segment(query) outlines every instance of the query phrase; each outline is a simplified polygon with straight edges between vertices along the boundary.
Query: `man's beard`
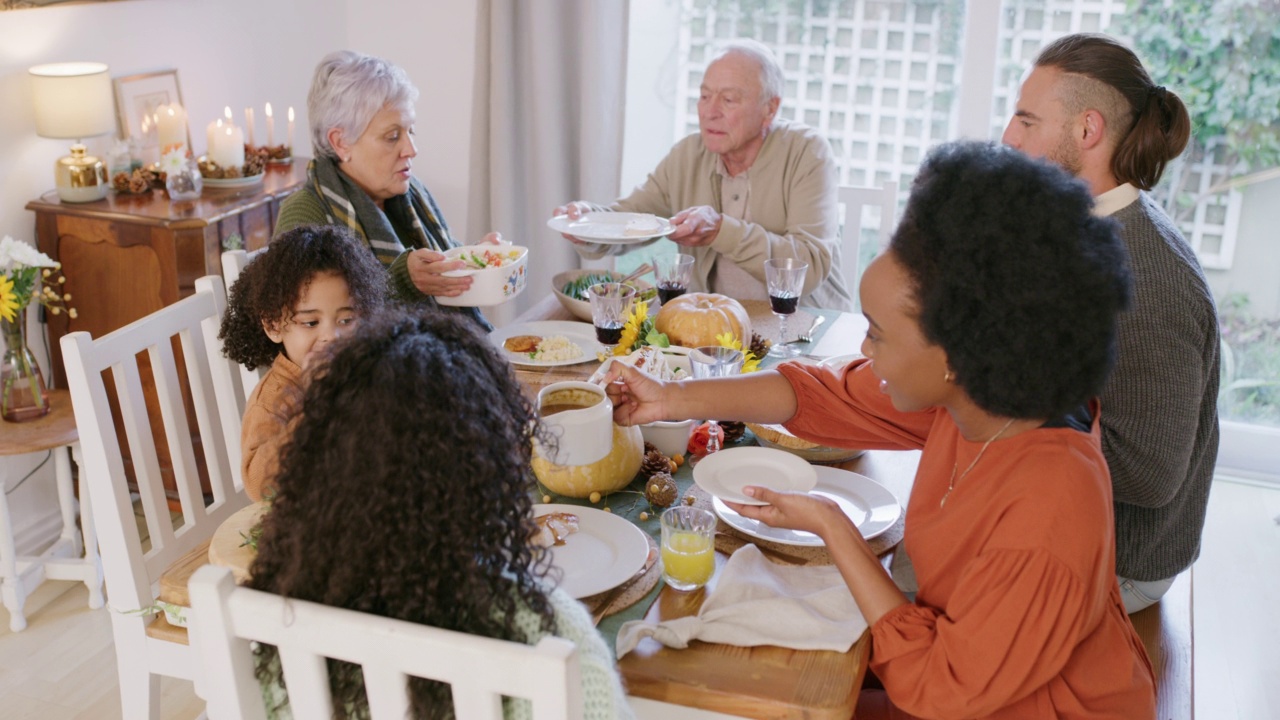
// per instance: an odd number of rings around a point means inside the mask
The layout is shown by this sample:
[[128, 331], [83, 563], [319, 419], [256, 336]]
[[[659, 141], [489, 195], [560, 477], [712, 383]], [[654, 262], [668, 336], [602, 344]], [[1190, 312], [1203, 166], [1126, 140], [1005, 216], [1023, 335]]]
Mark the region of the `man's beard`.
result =
[[1082, 163], [1079, 150], [1075, 144], [1069, 131], [1065, 127], [1062, 132], [1057, 145], [1046, 158], [1068, 171], [1072, 176], [1079, 176], [1082, 169]]

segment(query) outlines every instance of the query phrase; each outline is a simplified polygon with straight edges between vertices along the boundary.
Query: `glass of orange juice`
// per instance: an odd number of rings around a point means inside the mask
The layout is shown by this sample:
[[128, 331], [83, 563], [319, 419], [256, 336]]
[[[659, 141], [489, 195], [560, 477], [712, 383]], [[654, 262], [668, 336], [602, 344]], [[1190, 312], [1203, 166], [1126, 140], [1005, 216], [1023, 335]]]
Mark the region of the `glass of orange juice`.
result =
[[716, 523], [715, 516], [706, 510], [684, 505], [670, 508], [663, 512], [660, 518], [661, 530], [661, 550], [663, 565], [663, 579], [671, 587], [680, 591], [691, 591], [702, 587], [711, 577], [714, 571], [714, 535]]

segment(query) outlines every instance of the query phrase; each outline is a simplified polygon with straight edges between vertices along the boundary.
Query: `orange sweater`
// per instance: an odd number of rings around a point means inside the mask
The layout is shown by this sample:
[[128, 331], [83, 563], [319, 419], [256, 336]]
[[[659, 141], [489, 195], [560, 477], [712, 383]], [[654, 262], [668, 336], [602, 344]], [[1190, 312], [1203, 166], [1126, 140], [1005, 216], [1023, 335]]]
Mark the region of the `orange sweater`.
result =
[[273, 479], [278, 467], [279, 453], [291, 434], [292, 420], [302, 393], [302, 369], [280, 352], [269, 371], [258, 383], [248, 400], [242, 423], [242, 475], [247, 495], [254, 501], [260, 501], [265, 493], [273, 484]]
[[890, 699], [903, 711], [926, 718], [1094, 719], [1136, 720], [1155, 716], [1154, 682], [1149, 660], [1123, 609], [1114, 572], [1114, 533], [1110, 476], [1101, 450], [1096, 403], [1092, 434], [1069, 428], [1038, 428], [995, 443], [950, 494], [945, 509], [938, 506], [955, 468], [967, 468], [984, 444], [966, 441], [944, 409], [905, 414], [894, 409], [865, 360], [852, 364], [844, 374], [791, 364], [778, 368], [796, 390], [799, 410], [786, 426], [798, 436], [826, 445], [923, 450], [906, 515], [906, 550], [915, 567], [919, 588], [917, 599], [886, 614], [872, 628], [871, 667], [883, 683]]

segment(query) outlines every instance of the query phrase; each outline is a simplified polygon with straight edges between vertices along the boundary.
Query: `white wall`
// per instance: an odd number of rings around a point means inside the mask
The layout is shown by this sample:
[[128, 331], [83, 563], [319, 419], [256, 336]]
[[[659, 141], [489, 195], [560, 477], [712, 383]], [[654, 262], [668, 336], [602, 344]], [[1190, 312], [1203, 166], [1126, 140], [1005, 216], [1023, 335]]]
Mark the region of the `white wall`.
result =
[[[296, 141], [300, 154], [309, 154], [305, 99], [315, 62], [330, 50], [348, 48], [379, 55], [404, 66], [422, 92], [418, 110], [416, 175], [433, 191], [455, 231], [465, 238], [474, 57], [475, 3], [444, 0], [140, 0], [0, 12], [0, 130], [0, 234], [34, 242], [34, 216], [23, 206], [53, 187], [52, 165], [69, 148], [69, 142], [36, 137], [26, 69], [35, 64], [74, 60], [107, 62], [113, 77], [176, 67], [197, 153], [203, 150], [203, 127], [229, 104], [240, 121], [245, 106], [258, 107], [258, 133], [265, 132], [260, 108], [269, 100], [278, 114], [291, 104], [299, 112]], [[57, 519], [50, 463], [9, 497], [21, 553], [28, 553], [47, 539]], [[0, 457], [0, 482], [8, 491], [45, 456]], [[91, 153], [103, 155], [110, 138], [87, 140]]]

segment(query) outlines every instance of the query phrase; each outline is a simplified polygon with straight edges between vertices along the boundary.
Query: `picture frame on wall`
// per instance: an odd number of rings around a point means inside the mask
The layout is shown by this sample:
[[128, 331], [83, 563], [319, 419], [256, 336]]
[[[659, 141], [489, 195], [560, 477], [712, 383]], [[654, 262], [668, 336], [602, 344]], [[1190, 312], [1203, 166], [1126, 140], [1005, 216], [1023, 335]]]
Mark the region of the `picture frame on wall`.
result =
[[[156, 108], [162, 105], [176, 103], [185, 107], [182, 97], [176, 68], [119, 77], [113, 80], [121, 139], [130, 141], [144, 158], [159, 155], [159, 141], [155, 117]], [[187, 148], [192, 147], [189, 126], [187, 132]]]

